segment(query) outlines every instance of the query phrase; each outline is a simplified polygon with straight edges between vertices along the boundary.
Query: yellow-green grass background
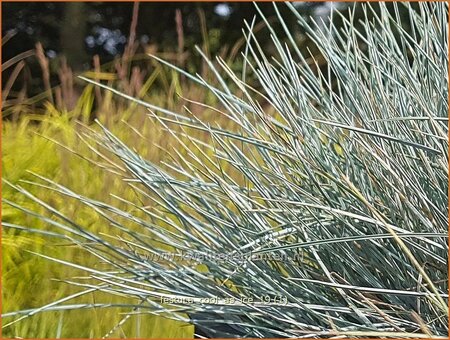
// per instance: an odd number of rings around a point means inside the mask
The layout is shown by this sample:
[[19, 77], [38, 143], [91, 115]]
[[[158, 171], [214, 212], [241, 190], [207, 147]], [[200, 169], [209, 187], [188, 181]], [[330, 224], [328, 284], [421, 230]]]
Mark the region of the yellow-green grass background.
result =
[[[90, 120], [94, 98], [94, 89], [90, 84], [84, 90], [75, 108], [70, 112], [58, 110], [50, 103], [46, 104], [44, 112], [37, 114], [28, 112], [20, 114], [19, 119], [3, 122], [2, 137], [2, 177], [14, 184], [18, 184], [94, 233], [111, 232], [109, 225], [90, 209], [75, 200], [69, 200], [47, 190], [23, 182], [22, 180], [37, 181], [30, 171], [44, 176], [85, 196], [112, 204], [120, 208], [129, 209], [109, 195], [114, 193], [133, 201], [135, 193], [128, 188], [120, 177], [114, 176], [62, 147], [59, 143], [99, 163], [103, 162], [76, 135], [84, 130], [79, 122], [95, 127]], [[87, 275], [81, 271], [53, 262], [30, 253], [31, 251], [97, 268], [101, 265], [98, 260], [81, 249], [60, 239], [4, 228], [2, 240], [2, 302], [2, 313], [42, 306], [68, 295], [78, 292], [83, 289], [60, 281]], [[114, 329], [109, 336], [114, 338], [123, 337], [184, 337], [189, 338], [193, 336], [193, 326], [161, 317], [145, 314], [132, 316], [119, 327], [115, 328], [130, 309], [109, 308], [105, 309], [87, 309], [38, 313], [3, 329], [3, 337], [50, 338], [99, 338]], [[159, 125], [147, 117], [148, 111], [134, 104], [118, 100], [105, 90], [103, 111], [97, 114], [99, 119], [122, 140], [148, 160], [158, 162], [167, 157], [156, 145], [170, 150], [175, 139]], [[175, 104], [179, 85], [176, 81], [171, 83], [167, 91], [149, 91], [153, 77], [149, 77], [149, 82], [143, 86], [143, 99], [160, 106], [181, 110], [181, 104]], [[2, 220], [8, 222], [37, 229], [50, 230], [48, 225], [19, 211], [6, 204], [2, 204]], [[2, 197], [50, 217], [46, 210], [31, 201], [3, 182]], [[126, 302], [128, 298], [102, 293], [92, 293], [65, 303], [115, 303]], [[137, 127], [144, 138], [132, 130], [130, 126]], [[3, 318], [3, 326], [14, 319]], [[190, 94], [196, 96], [200, 93], [192, 90]], [[201, 114], [212, 115], [205, 110]], [[215, 115], [214, 120], [222, 120]]]

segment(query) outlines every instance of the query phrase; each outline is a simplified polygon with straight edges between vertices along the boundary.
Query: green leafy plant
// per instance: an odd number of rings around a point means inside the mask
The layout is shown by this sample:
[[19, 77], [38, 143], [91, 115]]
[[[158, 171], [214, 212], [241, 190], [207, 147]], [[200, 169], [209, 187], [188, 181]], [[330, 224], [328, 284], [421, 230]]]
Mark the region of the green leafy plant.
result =
[[[67, 217], [17, 184], [13, 187], [48, 210], [54, 218], [37, 215], [63, 237], [98, 259], [99, 266], [91, 267], [41, 254], [44, 258], [85, 271], [89, 276], [70, 281], [86, 291], [100, 291], [127, 297], [128, 315], [149, 313], [195, 324], [198, 334], [214, 337], [322, 337], [337, 336], [418, 337], [445, 337], [448, 332], [447, 237], [448, 175], [448, 51], [447, 30], [448, 4], [443, 2], [365, 5], [361, 21], [354, 21], [354, 6], [346, 16], [334, 12], [342, 22], [340, 31], [330, 22], [305, 21], [291, 4], [287, 4], [314, 43], [321, 56], [307, 56], [296, 43], [280, 14], [279, 22], [285, 29], [285, 40], [276, 35], [266, 20], [277, 53], [268, 57], [252, 32], [253, 25], [247, 25], [242, 74], [233, 73], [223, 60], [206, 61], [219, 82], [217, 87], [164, 61], [157, 60], [207, 89], [220, 103], [211, 112], [232, 122], [225, 127], [209, 122], [188, 110], [176, 112], [139, 100], [90, 79], [83, 79], [147, 108], [151, 119], [156, 121], [178, 141], [177, 148], [167, 148], [174, 161], [156, 165], [142, 157], [102, 125], [100, 130], [88, 129], [86, 137], [101, 148], [106, 170], [122, 176], [136, 193], [134, 201], [113, 196], [128, 209], [90, 199], [40, 175], [31, 184], [86, 205], [109, 225], [110, 233], [94, 234], [79, 219]], [[60, 299], [33, 312], [62, 308], [68, 300]], [[245, 81], [249, 73], [258, 80], [258, 86], [251, 86]], [[27, 317], [29, 311], [9, 315]], [[109, 307], [101, 302], [92, 307]], [[4, 227], [19, 227], [6, 222]]]

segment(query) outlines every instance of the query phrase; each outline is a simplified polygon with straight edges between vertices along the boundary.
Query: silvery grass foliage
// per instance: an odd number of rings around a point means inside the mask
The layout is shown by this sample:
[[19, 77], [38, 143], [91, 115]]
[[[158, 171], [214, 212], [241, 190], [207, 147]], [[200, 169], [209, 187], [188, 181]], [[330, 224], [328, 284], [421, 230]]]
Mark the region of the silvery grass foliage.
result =
[[[85, 288], [85, 292], [102, 291], [130, 296], [130, 315], [138, 313], [164, 314], [175, 319], [196, 323], [200, 334], [215, 337], [311, 337], [356, 336], [445, 337], [448, 332], [447, 258], [448, 154], [448, 79], [447, 2], [393, 4], [390, 12], [384, 3], [363, 6], [363, 18], [357, 27], [352, 6], [339, 29], [332, 22], [307, 21], [299, 15], [292, 4], [287, 4], [326, 61], [326, 66], [319, 68], [317, 59], [303, 53], [280, 15], [278, 19], [285, 31], [285, 37], [278, 37], [261, 12], [278, 54], [269, 57], [252, 32], [253, 23], [246, 26], [243, 73], [237, 75], [220, 59], [208, 63], [220, 86], [215, 86], [164, 61], [160, 60], [215, 95], [221, 106], [220, 112], [239, 127], [226, 129], [206, 123], [190, 115], [172, 112], [127, 96], [114, 89], [109, 90], [148, 108], [150, 117], [159, 121], [185, 148], [174, 162], [163, 165], [149, 163], [105, 128], [89, 134], [97, 144], [122, 161], [109, 164], [119, 173], [126, 172], [128, 181], [141, 196], [153, 202], [150, 207], [134, 202], [124, 202], [146, 218], [85, 197], [40, 176], [35, 184], [81, 201], [101, 215], [111, 227], [111, 236], [95, 235], [19, 186], [17, 190], [47, 208], [59, 220], [37, 215], [59, 230], [63, 237], [75, 242], [108, 265], [108, 269], [87, 268], [72, 262], [40, 255], [65, 265], [81, 268], [90, 274], [93, 284], [80, 280], [70, 282]], [[39, 311], [87, 307], [80, 304], [70, 304], [72, 296], [35, 310], [17, 312], [15, 322]], [[188, 134], [193, 129], [208, 132], [213, 142], [208, 145]], [[248, 73], [258, 80], [259, 91], [248, 85]], [[5, 227], [34, 230], [6, 223]], [[408, 16], [399, 16], [403, 5], [407, 10]], [[268, 114], [267, 104], [276, 111], [276, 115]], [[160, 255], [168, 252], [174, 255], [155, 260]], [[26, 211], [14, 202], [4, 202]], [[117, 238], [117, 229], [125, 235]]]

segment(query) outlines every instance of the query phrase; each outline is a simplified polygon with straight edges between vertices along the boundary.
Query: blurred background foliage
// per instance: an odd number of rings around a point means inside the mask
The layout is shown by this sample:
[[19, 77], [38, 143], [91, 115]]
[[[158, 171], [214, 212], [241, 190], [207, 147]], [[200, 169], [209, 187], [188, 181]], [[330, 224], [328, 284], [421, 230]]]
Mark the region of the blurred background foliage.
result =
[[[27, 88], [28, 97], [39, 94], [48, 89], [42, 81], [42, 57], [48, 59], [49, 82], [52, 87], [60, 82], [58, 72], [65, 67], [76, 73], [92, 69], [97, 64], [114, 66], [114, 60], [126, 53], [126, 47], [133, 38], [134, 64], [146, 69], [149, 67], [147, 53], [155, 54], [186, 68], [191, 72], [197, 72], [201, 66], [198, 58], [192, 58], [195, 45], [199, 45], [205, 52], [207, 56], [226, 55], [233, 61], [238, 57], [238, 48], [242, 43], [242, 30], [245, 20], [251, 22], [257, 11], [251, 2], [218, 3], [214, 2], [187, 2], [141, 3], [135, 13], [132, 2], [48, 2], [10, 3], [6, 2], [2, 4], [3, 10], [2, 31], [5, 36], [3, 50], [3, 60], [11, 60], [20, 56], [29, 58], [19, 58], [26, 61], [20, 76], [17, 76], [11, 90], [11, 94]], [[327, 3], [300, 3], [301, 10], [306, 16], [326, 13], [330, 7]], [[275, 12], [270, 3], [261, 3], [260, 8], [270, 20], [275, 21]], [[300, 32], [296, 31], [295, 18], [287, 14], [294, 34], [303, 39]], [[4, 70], [3, 87], [14, 72], [12, 67]], [[42, 44], [42, 54], [34, 53], [39, 58], [32, 58], [36, 43]], [[260, 41], [264, 45], [270, 45], [270, 34], [263, 34]], [[288, 10], [281, 6], [282, 13]], [[282, 29], [275, 24], [276, 31]]]

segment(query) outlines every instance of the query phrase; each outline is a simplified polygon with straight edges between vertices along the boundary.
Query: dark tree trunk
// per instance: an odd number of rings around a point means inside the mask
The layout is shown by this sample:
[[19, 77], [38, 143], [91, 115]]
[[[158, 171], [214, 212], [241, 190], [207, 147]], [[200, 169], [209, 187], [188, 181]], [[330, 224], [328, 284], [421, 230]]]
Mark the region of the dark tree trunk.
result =
[[82, 2], [67, 2], [65, 5], [61, 30], [61, 37], [60, 35], [62, 52], [65, 56], [69, 66], [75, 70], [82, 70], [84, 64], [87, 60], [87, 56], [85, 48], [85, 37], [87, 20], [85, 8], [86, 4]]

